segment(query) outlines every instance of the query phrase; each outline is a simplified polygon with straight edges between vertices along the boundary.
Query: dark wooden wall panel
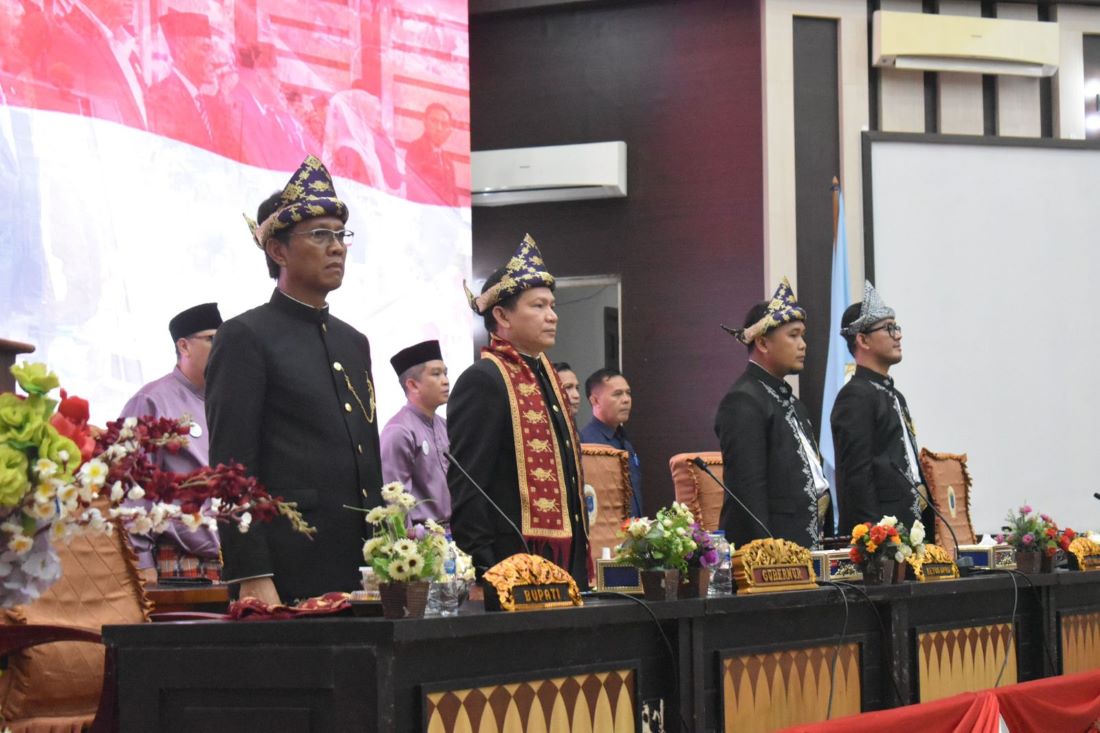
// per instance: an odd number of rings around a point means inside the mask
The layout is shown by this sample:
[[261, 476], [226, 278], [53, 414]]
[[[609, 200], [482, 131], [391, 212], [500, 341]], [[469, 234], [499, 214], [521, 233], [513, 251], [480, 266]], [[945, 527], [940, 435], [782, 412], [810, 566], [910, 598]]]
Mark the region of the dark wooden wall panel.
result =
[[633, 389], [635, 408], [629, 428], [642, 460], [645, 501], [650, 510], [672, 500], [667, 460], [675, 452], [718, 448], [712, 425], [717, 403], [744, 366], [746, 352], [719, 329], [719, 322], [740, 323], [749, 306], [764, 295], [760, 20], [756, 3], [719, 0], [685, 0], [561, 8], [524, 13], [475, 15], [470, 19], [472, 144], [475, 150], [624, 139], [628, 145], [629, 198], [473, 210], [473, 267], [475, 277], [484, 277], [505, 261], [526, 231], [537, 239], [553, 273], [562, 276], [617, 273], [622, 277], [623, 367]]
[[796, 296], [807, 312], [807, 357], [799, 386], [799, 397], [806, 405], [816, 432], [820, 435], [824, 377], [828, 353], [833, 227], [831, 180], [840, 174], [838, 24], [834, 19], [795, 17], [793, 27], [793, 76], [795, 152], [796, 223], [798, 285]]

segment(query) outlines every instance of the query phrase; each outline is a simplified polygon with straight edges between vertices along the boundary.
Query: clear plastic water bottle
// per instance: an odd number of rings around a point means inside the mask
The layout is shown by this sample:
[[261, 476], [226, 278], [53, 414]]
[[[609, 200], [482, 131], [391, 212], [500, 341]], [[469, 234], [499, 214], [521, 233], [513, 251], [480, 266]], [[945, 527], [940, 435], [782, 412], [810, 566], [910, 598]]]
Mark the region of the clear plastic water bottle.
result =
[[448, 544], [443, 559], [443, 580], [439, 581], [439, 610], [441, 616], [457, 616], [460, 601], [461, 590], [460, 586], [461, 582], [457, 577], [457, 563], [449, 531], [446, 536]]
[[729, 596], [733, 593], [731, 569], [731, 549], [722, 529], [709, 533], [719, 558], [719, 562], [712, 570], [712, 575], [708, 591], [708, 597], [720, 597]]

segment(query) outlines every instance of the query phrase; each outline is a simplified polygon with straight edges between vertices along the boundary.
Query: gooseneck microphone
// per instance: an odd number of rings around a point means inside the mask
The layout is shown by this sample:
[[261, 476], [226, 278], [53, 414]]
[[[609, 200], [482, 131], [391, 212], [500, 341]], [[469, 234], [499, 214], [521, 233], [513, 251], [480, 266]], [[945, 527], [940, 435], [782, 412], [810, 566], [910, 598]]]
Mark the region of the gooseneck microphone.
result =
[[765, 524], [748, 508], [746, 504], [729, 489], [727, 485], [716, 476], [710, 469], [702, 458], [697, 456], [690, 461], [698, 468], [703, 471], [715, 481], [725, 492], [730, 497], [762, 528], [769, 538], [774, 539], [774, 536]]
[[1100, 492], [1094, 492], [1093, 497], [1097, 499], [1098, 500], [1100, 500]]
[[914, 496], [920, 501], [925, 500], [928, 506], [942, 522], [951, 536], [955, 547], [955, 563], [961, 576], [967, 575], [973, 570], [974, 562], [973, 558], [961, 556], [960, 545], [954, 530], [946, 518], [935, 505], [930, 496], [926, 500], [917, 489], [910, 475], [901, 468], [897, 463], [892, 461], [891, 465], [902, 475]]
[[530, 549], [522, 533], [517, 526], [499, 506], [488, 494], [470, 475], [458, 461], [453, 456], [449, 451], [443, 451], [443, 454], [451, 465], [455, 466], [470, 483], [499, 515], [503, 518], [514, 531], [522, 544], [526, 553], [531, 554]]

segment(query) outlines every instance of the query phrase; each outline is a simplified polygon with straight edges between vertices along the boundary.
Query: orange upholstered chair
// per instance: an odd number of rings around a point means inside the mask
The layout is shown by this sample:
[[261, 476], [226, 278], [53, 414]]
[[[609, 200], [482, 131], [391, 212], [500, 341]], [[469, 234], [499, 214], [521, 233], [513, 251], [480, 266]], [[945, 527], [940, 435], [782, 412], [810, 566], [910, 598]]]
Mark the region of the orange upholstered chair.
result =
[[[136, 559], [124, 532], [116, 528], [111, 535], [86, 535], [56, 546], [63, 568], [63, 576], [34, 603], [0, 611], [0, 653], [7, 656], [8, 668], [0, 678], [0, 713], [14, 733], [65, 733], [72, 731], [108, 729], [113, 713], [114, 689], [109, 678], [105, 688], [105, 650], [98, 639], [103, 625], [148, 622], [151, 607], [136, 572]], [[97, 716], [102, 694], [106, 709]]]
[[[919, 458], [931, 499], [941, 514], [949, 520], [960, 544], [972, 544], [978, 541], [970, 520], [970, 498], [971, 480], [967, 467], [967, 454], [936, 453], [922, 447]], [[950, 534], [943, 525], [943, 521], [937, 517], [935, 521], [935, 542], [944, 547], [950, 547]]]
[[600, 444], [582, 444], [582, 460], [585, 484], [595, 491], [595, 515], [589, 527], [590, 552], [593, 562], [601, 557], [604, 547], [614, 548], [622, 541], [618, 534], [624, 520], [629, 516], [633, 492], [630, 479], [628, 452]]
[[678, 454], [669, 459], [676, 500], [688, 506], [699, 523], [707, 532], [719, 529], [719, 520], [724, 497], [724, 490], [712, 478], [701, 471], [693, 464], [693, 459], [699, 456], [719, 479], [723, 479], [723, 465], [721, 452], [686, 453]]

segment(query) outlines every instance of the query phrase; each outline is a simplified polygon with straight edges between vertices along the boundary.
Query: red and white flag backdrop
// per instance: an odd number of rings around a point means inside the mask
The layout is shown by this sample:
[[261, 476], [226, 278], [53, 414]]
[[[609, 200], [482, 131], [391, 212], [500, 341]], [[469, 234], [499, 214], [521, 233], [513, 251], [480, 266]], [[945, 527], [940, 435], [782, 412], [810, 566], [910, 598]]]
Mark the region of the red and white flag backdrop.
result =
[[215, 300], [226, 318], [266, 301], [274, 285], [242, 217], [283, 184], [308, 152], [320, 156], [336, 178], [337, 191], [352, 211], [347, 227], [356, 232], [342, 288], [329, 298], [334, 314], [354, 324], [371, 339], [381, 415], [386, 420], [404, 401], [387, 361], [392, 353], [423, 338], [439, 338], [453, 374], [471, 362], [472, 327], [460, 282], [470, 271], [468, 24], [464, 0], [0, 0], [0, 337], [32, 342], [72, 392], [91, 398], [94, 422], [110, 420], [139, 385], [169, 372], [175, 360], [167, 322], [178, 310]]

